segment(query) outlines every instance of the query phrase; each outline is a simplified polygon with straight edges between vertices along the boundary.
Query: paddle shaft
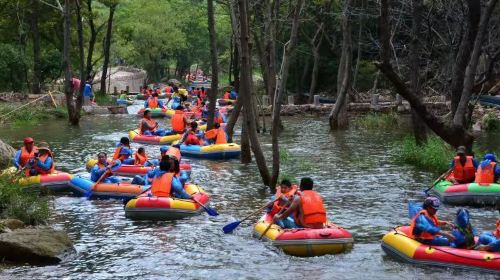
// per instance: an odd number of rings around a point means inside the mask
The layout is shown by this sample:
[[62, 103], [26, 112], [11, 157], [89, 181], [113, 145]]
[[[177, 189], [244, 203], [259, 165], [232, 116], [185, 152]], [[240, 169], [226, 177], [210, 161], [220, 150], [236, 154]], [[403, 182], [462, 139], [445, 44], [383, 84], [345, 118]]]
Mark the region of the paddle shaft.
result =
[[435, 180], [432, 186], [423, 192], [425, 192], [426, 193], [436, 186], [437, 183], [439, 182], [445, 177], [449, 175], [453, 169], [454, 168], [451, 168], [448, 170]]
[[209, 211], [210, 213], [212, 209], [210, 209], [206, 206], [196, 199], [195, 200], [194, 196], [191, 196], [191, 199], [200, 205], [208, 214]]
[[108, 173], [110, 173], [110, 171], [106, 170], [96, 182], [91, 186], [90, 191], [91, 192], [92, 192], [96, 185], [97, 185], [105, 178]]
[[[261, 211], [268, 206], [269, 203], [266, 203], [266, 204], [250, 214], [242, 219], [241, 221], [240, 219], [240, 223], [248, 219]], [[281, 197], [276, 198], [276, 199], [272, 201], [273, 203], [279, 199]]]
[[[271, 227], [273, 224], [273, 219], [270, 223], [265, 230], [261, 235], [259, 238], [260, 241], [265, 235]], [[288, 204], [280, 210], [277, 214], [273, 215], [272, 219], [277, 215], [279, 215], [283, 213], [286, 209], [286, 207], [290, 205], [290, 203], [286, 203]]]

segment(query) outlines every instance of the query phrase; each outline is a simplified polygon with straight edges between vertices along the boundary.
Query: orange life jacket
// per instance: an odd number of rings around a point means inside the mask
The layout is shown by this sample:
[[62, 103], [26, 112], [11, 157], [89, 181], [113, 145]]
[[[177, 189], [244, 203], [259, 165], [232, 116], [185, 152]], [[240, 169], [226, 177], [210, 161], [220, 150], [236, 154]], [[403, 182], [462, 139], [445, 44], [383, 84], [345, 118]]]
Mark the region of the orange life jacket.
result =
[[494, 174], [496, 163], [492, 162], [484, 168], [480, 165], [479, 166], [476, 174], [475, 181], [476, 183], [481, 184], [489, 184], [494, 183]]
[[196, 136], [195, 132], [191, 131], [189, 131], [187, 136], [184, 142], [187, 145], [200, 145], [200, 139]]
[[223, 99], [230, 99], [230, 94], [227, 90], [224, 95]]
[[124, 147], [120, 145], [120, 146], [115, 149], [115, 152], [112, 159], [115, 160], [119, 159], [121, 161], [127, 158], [126, 155], [120, 155], [121, 149]]
[[494, 232], [493, 233], [495, 237], [500, 238], [500, 220], [499, 218], [496, 222], [496, 227]]
[[135, 153], [134, 154], [134, 165], [138, 165], [141, 166], [145, 164], [145, 163], [148, 159], [147, 155], [142, 155], [137, 152]]
[[[296, 185], [292, 185], [292, 187], [290, 191], [286, 193], [282, 193], [280, 187], [278, 187], [275, 196], [277, 198], [284, 196], [291, 202], [292, 201], [294, 196], [297, 191], [297, 187]], [[277, 199], [273, 204], [270, 214], [274, 215], [280, 212], [285, 206], [281, 199]]]
[[326, 211], [324, 207], [323, 201], [320, 195], [316, 192], [312, 190], [306, 190], [299, 193], [301, 200], [302, 216], [295, 220], [302, 222], [302, 226], [314, 228], [322, 228], [324, 223], [327, 221], [326, 215]]
[[[50, 150], [49, 152], [43, 155], [39, 156], [40, 161], [45, 162], [46, 160], [49, 156], [52, 157], [52, 163], [50, 169], [48, 170], [43, 169], [38, 166], [36, 162], [35, 161], [35, 165], [33, 167], [38, 175], [46, 174], [50, 174], [54, 172], [55, 168], [54, 157], [53, 159], [52, 153]], [[28, 171], [29, 173], [29, 170]]]
[[216, 113], [214, 116], [214, 122], [216, 122], [220, 124], [224, 123], [223, 122], [223, 119], [221, 113]]
[[417, 218], [421, 215], [425, 215], [428, 218], [433, 222], [435, 226], [439, 226], [439, 221], [436, 215], [432, 216], [428, 214], [427, 210], [423, 209], [414, 217], [413, 217], [412, 221], [410, 225], [409, 233], [409, 237], [415, 239], [428, 240], [432, 240], [436, 236], [432, 234], [427, 232], [423, 232], [417, 235], [414, 234], [414, 230], [416, 223]]
[[173, 131], [179, 133], [183, 133], [185, 129], [184, 114], [184, 112], [180, 110], [176, 110], [174, 115], [172, 116], [171, 123]]
[[107, 159], [107, 163], [108, 165], [106, 165], [99, 163], [99, 160], [97, 163], [97, 167], [98, 165], [99, 169], [105, 168], [105, 167], [109, 166], [109, 164], [111, 164], [112, 161], [109, 159]]
[[172, 93], [172, 87], [168, 86], [167, 86], [165, 90], [167, 94], [168, 93]]
[[175, 147], [171, 146], [168, 150], [165, 155], [171, 156], [175, 157], [180, 163], [181, 157], [181, 153], [179, 149]]
[[473, 163], [473, 158], [472, 156], [468, 156], [467, 155], [465, 164], [463, 167], [460, 161], [460, 157], [456, 156], [454, 159], [454, 165], [453, 176], [455, 179], [461, 183], [466, 183], [473, 182], [475, 175], [475, 169]]
[[208, 131], [205, 132], [205, 138], [210, 139], [215, 139], [215, 144], [227, 144], [227, 141], [226, 134], [223, 128], [220, 128], [216, 129], [212, 129]]
[[139, 134], [143, 135], [145, 131], [148, 130], [152, 132], [155, 132], [157, 128], [157, 122], [152, 119], [150, 119], [142, 118], [139, 125]]
[[149, 108], [153, 109], [158, 108], [158, 98], [154, 97], [149, 97], [148, 100], [148, 108]]
[[174, 175], [174, 173], [165, 173], [159, 177], [155, 177], [152, 182], [151, 192], [153, 196], [162, 197], [170, 197], [172, 184], [172, 180]]
[[31, 151], [32, 152], [28, 152], [24, 146], [19, 150], [21, 150], [20, 159], [20, 166], [23, 167], [27, 164], [29, 160], [33, 159], [35, 157], [35, 153], [38, 151], [36, 146], [33, 147]]

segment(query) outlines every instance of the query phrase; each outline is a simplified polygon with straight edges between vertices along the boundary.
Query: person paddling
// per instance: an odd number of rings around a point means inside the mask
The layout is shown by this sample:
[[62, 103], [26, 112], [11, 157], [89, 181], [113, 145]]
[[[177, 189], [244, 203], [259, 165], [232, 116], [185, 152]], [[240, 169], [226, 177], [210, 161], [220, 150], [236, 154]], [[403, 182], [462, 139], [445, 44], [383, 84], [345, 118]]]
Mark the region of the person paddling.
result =
[[162, 197], [169, 197], [171, 196], [183, 199], [189, 199], [190, 195], [186, 193], [181, 182], [175, 174], [176, 164], [176, 159], [172, 157], [168, 156], [164, 156], [160, 162], [160, 167], [158, 171], [153, 178], [152, 182], [151, 193], [153, 196]]
[[[496, 222], [495, 229], [491, 232], [487, 232], [483, 233], [479, 236], [478, 243], [476, 249], [479, 250], [483, 251], [500, 252], [500, 220], [499, 218]], [[496, 208], [500, 215], [500, 203], [496, 203]]]
[[451, 169], [453, 169], [452, 175], [448, 177], [450, 181], [455, 184], [461, 184], [470, 183], [474, 181], [476, 169], [477, 169], [478, 165], [477, 161], [471, 156], [466, 156], [466, 148], [463, 146], [459, 146], [456, 151], [456, 155], [450, 164]]
[[485, 185], [490, 184], [497, 182], [500, 178], [500, 166], [498, 166], [496, 157], [493, 153], [489, 153], [484, 156], [484, 160], [479, 164], [476, 175], [475, 181], [476, 183]]
[[55, 168], [55, 163], [54, 163], [52, 151], [50, 150], [49, 145], [45, 142], [40, 142], [37, 153], [35, 153], [35, 157], [28, 162], [30, 169], [26, 171], [26, 176], [30, 176], [50, 174], [54, 172]]
[[[271, 201], [268, 205], [268, 213], [272, 216], [274, 216], [281, 212], [285, 211], [293, 200], [295, 195], [297, 191], [297, 185], [292, 185], [290, 181], [286, 179], [283, 179], [277, 189], [276, 194], [272, 196]], [[288, 216], [287, 218], [274, 221], [276, 224], [283, 228], [297, 228], [297, 225], [292, 217]]]
[[222, 127], [221, 128], [219, 123], [215, 122], [214, 124], [214, 128], [210, 130], [205, 132], [205, 138], [209, 140], [212, 140], [213, 143], [218, 144], [226, 144], [227, 142], [227, 135], [223, 128]]
[[278, 214], [273, 217], [273, 223], [275, 223], [279, 220], [283, 220], [293, 214], [296, 222], [298, 226], [306, 228], [316, 228], [314, 229], [324, 228], [326, 221], [327, 223], [326, 212], [322, 198], [317, 192], [313, 191], [313, 179], [306, 177], [301, 179], [300, 186], [300, 192], [295, 195], [290, 207], [281, 214]]
[[23, 141], [23, 145], [15, 154], [13, 159], [13, 163], [15, 167], [19, 170], [20, 170], [25, 167], [27, 163], [31, 160], [35, 158], [35, 153], [37, 153], [39, 149], [35, 146], [33, 138], [29, 137], [25, 137]]
[[124, 164], [130, 164], [130, 165], [134, 164], [134, 160], [132, 157], [132, 151], [130, 147], [130, 141], [128, 137], [122, 137], [116, 147], [114, 154], [112, 158], [113, 161], [119, 160]]
[[107, 155], [106, 153], [102, 152], [101, 152], [97, 155], [98, 161], [95, 166], [91, 169], [91, 181], [96, 182], [102, 177], [105, 172], [109, 172], [108, 173], [101, 182], [106, 183], [116, 183], [120, 182], [119, 178], [112, 176], [111, 172], [111, 168], [115, 168], [121, 165], [121, 161], [117, 159], [118, 160], [112, 161], [108, 160]]

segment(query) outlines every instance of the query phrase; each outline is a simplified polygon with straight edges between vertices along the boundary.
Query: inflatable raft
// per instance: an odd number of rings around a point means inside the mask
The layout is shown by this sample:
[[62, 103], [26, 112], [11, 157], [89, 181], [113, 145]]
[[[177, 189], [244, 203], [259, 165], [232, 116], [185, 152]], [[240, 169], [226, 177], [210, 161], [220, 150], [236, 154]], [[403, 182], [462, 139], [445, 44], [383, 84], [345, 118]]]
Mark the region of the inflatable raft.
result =
[[133, 105], [134, 103], [134, 101], [133, 100], [123, 99], [117, 99], [116, 102], [119, 105]]
[[[136, 99], [139, 100], [147, 100], [148, 96], [145, 95], [141, 93], [140, 93], [136, 95]], [[164, 99], [168, 97], [169, 96], [166, 93], [158, 95], [158, 99]]]
[[440, 246], [433, 246], [425, 245], [407, 236], [409, 229], [408, 225], [394, 229], [383, 237], [381, 246], [386, 253], [396, 259], [411, 263], [417, 265], [430, 265], [446, 267], [462, 268], [500, 272], [500, 253], [496, 253]]
[[[38, 189], [46, 191], [55, 192], [64, 192], [69, 190], [69, 181], [72, 179], [73, 175], [60, 171], [56, 171], [51, 174], [32, 176], [26, 177], [22, 177], [17, 180], [18, 184], [28, 189]], [[1, 173], [8, 174], [15, 174], [18, 170], [14, 167], [10, 167]]]
[[[273, 245], [283, 250], [286, 254], [303, 257], [319, 256], [329, 254], [335, 254], [343, 252], [352, 248], [354, 241], [352, 236], [347, 230], [330, 223], [327, 227], [320, 229], [301, 228], [295, 229], [284, 229], [274, 223], [263, 237], [272, 242]], [[268, 214], [266, 214], [254, 225], [254, 236], [259, 238], [270, 224], [273, 218]]]
[[[155, 109], [151, 109], [151, 117], [153, 118], [157, 118], [170, 117], [174, 114], [173, 110], [168, 109], [156, 108]], [[144, 107], [137, 112], [137, 114], [139, 117], [143, 117], [145, 109]]]
[[[180, 199], [172, 197], [152, 197], [149, 191], [147, 193], [130, 200], [125, 207], [125, 216], [128, 218], [138, 220], [172, 220], [179, 219], [199, 214], [205, 210], [197, 203], [190, 199]], [[185, 184], [185, 189], [187, 193], [195, 198], [195, 199], [206, 206], [209, 202], [209, 196], [199, 187], [192, 184]]]
[[[127, 165], [123, 164], [118, 167], [119, 168], [114, 169], [113, 174], [113, 175], [120, 176], [129, 177], [133, 177], [136, 175], [144, 175], [148, 172], [154, 168], [150, 166]], [[188, 163], [181, 162], [180, 165], [180, 169], [186, 171], [190, 176], [191, 172], [191, 165]], [[87, 161], [86, 168], [89, 173], [98, 161], [95, 159], [91, 159]]]
[[226, 144], [216, 144], [204, 146], [194, 145], [186, 145], [182, 144], [180, 147], [181, 154], [182, 156], [198, 158], [215, 159], [227, 159], [236, 158], [240, 157], [241, 149], [240, 145], [233, 143], [228, 143]]
[[[96, 185], [92, 191], [91, 199], [130, 199], [136, 197], [147, 190], [150, 186], [144, 186], [132, 184], [128, 182], [122, 182], [118, 183], [100, 183]], [[69, 182], [70, 190], [77, 196], [86, 196], [91, 189], [94, 184], [91, 180], [79, 177], [75, 177]]]
[[500, 184], [493, 183], [491, 184], [482, 184], [474, 183], [453, 185], [450, 181], [442, 180], [428, 192], [436, 196], [445, 203], [457, 205], [494, 205], [498, 202], [500, 202]]
[[129, 139], [133, 142], [145, 144], [159, 145], [163, 145], [172, 143], [173, 142], [181, 139], [182, 135], [180, 134], [175, 134], [164, 136], [144, 135], [140, 135], [137, 130], [132, 130], [134, 131], [129, 131]]

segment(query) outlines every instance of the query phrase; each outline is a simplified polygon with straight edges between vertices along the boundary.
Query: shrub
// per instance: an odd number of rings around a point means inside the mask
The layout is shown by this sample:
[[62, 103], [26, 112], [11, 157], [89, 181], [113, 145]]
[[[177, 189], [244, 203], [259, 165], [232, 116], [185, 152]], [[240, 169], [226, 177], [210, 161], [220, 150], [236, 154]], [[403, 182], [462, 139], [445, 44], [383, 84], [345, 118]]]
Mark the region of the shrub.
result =
[[498, 120], [495, 113], [493, 112], [489, 112], [483, 117], [482, 122], [482, 126], [484, 130], [489, 131], [499, 130], [500, 128], [500, 120]]
[[450, 160], [454, 157], [455, 154], [453, 148], [437, 136], [433, 136], [429, 137], [427, 143], [422, 146], [418, 146], [412, 136], [407, 136], [400, 142], [397, 143], [398, 147], [397, 160], [402, 163], [406, 163], [411, 164], [423, 170], [434, 172], [443, 172], [448, 168]]
[[371, 112], [364, 115], [360, 116], [354, 120], [354, 125], [361, 128], [368, 129], [381, 129], [398, 128], [398, 120], [399, 118], [396, 112], [392, 111], [388, 113], [381, 113]]

